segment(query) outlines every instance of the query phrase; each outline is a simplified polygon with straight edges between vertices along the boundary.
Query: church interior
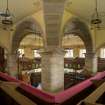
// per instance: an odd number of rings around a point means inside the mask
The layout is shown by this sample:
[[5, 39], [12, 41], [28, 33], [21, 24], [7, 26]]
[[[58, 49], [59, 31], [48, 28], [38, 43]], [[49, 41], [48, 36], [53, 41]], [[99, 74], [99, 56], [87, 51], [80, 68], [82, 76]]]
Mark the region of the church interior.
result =
[[105, 0], [0, 0], [0, 105], [105, 105]]

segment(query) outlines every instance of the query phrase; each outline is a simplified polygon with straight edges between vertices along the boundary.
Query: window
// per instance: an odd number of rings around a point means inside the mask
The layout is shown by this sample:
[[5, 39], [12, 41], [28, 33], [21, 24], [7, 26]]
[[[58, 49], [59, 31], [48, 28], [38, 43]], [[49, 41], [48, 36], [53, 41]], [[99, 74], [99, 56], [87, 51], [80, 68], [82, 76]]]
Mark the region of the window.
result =
[[81, 58], [85, 58], [86, 49], [80, 49], [79, 57]]
[[101, 48], [100, 51], [100, 58], [105, 58], [105, 48]]
[[38, 54], [38, 50], [34, 50], [34, 57], [37, 58], [41, 57], [39, 53]]
[[24, 49], [18, 49], [20, 59], [22, 57], [24, 53]]
[[65, 56], [63, 57], [68, 58], [73, 58], [73, 49], [69, 49], [65, 50], [66, 52]]

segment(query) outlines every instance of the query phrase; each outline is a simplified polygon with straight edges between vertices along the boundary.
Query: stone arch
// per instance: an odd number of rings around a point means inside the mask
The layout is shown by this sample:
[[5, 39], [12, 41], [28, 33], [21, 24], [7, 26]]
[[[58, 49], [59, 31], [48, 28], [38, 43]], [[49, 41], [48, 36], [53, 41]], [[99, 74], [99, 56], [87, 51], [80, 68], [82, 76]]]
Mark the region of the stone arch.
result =
[[11, 49], [12, 53], [16, 53], [16, 51], [19, 46], [21, 40], [27, 35], [36, 33], [40, 33], [42, 36], [43, 32], [41, 26], [37, 23], [39, 22], [34, 21], [36, 20], [32, 18], [27, 18], [29, 19], [26, 19], [19, 23], [16, 27], [16, 29], [13, 35], [12, 42], [12, 51]]
[[63, 28], [63, 32], [66, 33], [73, 34], [79, 36], [83, 41], [87, 51], [87, 53], [93, 53], [93, 44], [91, 34], [88, 27], [84, 22], [77, 18], [72, 18], [68, 20], [66, 24], [65, 24]]
[[90, 76], [92, 74], [96, 73], [97, 71], [97, 64], [96, 66], [97, 62], [97, 58], [95, 53], [95, 49], [92, 38], [91, 34], [88, 27], [84, 22], [77, 18], [70, 18], [72, 19], [68, 20], [63, 29], [65, 34], [66, 33], [67, 33], [76, 35], [80, 37], [84, 43], [86, 49], [86, 53], [85, 64], [84, 69], [83, 71], [85, 75]]

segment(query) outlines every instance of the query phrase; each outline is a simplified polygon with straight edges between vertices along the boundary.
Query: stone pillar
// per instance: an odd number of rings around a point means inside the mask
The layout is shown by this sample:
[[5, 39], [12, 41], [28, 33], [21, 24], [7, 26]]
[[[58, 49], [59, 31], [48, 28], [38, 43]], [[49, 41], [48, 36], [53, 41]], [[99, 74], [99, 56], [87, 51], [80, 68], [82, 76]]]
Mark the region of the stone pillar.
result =
[[30, 48], [32, 47], [26, 47], [25, 49], [24, 47], [25, 56], [26, 58], [33, 59], [34, 57], [34, 53], [32, 49]]
[[77, 47], [73, 49], [74, 54], [74, 58], [79, 57], [79, 50], [81, 50]]
[[86, 70], [90, 73], [94, 74], [97, 73], [97, 55], [94, 53], [86, 53], [85, 66], [85, 70]]
[[17, 62], [17, 58], [16, 54], [8, 54], [7, 59], [7, 71], [9, 74], [10, 75], [17, 78], [18, 76], [18, 71]]
[[56, 48], [54, 49], [48, 49], [41, 52], [42, 60], [42, 72], [41, 76], [42, 80], [42, 89], [49, 92], [54, 92], [52, 93], [58, 92], [62, 90], [64, 90], [64, 54], [65, 54], [63, 50], [61, 49]]

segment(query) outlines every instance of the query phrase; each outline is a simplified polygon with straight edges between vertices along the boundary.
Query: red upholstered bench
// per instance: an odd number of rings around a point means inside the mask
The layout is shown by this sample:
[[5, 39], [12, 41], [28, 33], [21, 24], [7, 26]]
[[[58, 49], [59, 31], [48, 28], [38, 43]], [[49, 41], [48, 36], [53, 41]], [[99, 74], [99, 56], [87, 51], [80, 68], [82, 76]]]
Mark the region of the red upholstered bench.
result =
[[17, 82], [21, 82], [21, 81], [15, 78], [10, 76], [6, 73], [4, 73], [0, 72], [0, 79], [1, 77], [4, 81]]
[[48, 103], [55, 103], [55, 96], [53, 94], [45, 92], [35, 88], [30, 85], [23, 83], [21, 83], [20, 86], [20, 88], [24, 90], [37, 98], [39, 98], [39, 99], [44, 101]]
[[55, 100], [57, 103], [61, 103], [64, 102], [64, 101], [69, 99], [80, 92], [86, 88], [88, 88], [91, 84], [92, 86], [92, 81], [91, 83], [90, 79], [84, 81], [83, 82], [71, 87], [71, 88], [68, 89], [59, 93], [55, 96]]
[[97, 73], [94, 77], [91, 78], [91, 80], [95, 80], [93, 79], [98, 80], [99, 80], [103, 78], [105, 78], [105, 71]]

